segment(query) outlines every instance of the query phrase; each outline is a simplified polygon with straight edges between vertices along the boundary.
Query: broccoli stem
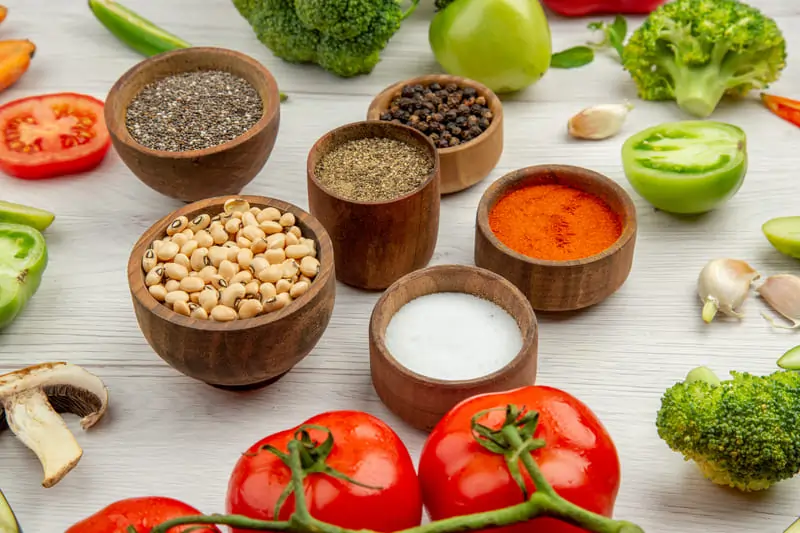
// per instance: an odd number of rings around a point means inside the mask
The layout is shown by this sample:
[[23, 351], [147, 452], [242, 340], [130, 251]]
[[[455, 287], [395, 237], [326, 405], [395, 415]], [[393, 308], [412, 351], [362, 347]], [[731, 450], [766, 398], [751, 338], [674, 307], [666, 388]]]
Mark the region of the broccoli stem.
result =
[[726, 90], [726, 79], [722, 76], [718, 65], [713, 62], [706, 66], [700, 67], [677, 67], [673, 77], [675, 86], [674, 91], [677, 104], [684, 111], [699, 118], [706, 118], [712, 114], [722, 98]]

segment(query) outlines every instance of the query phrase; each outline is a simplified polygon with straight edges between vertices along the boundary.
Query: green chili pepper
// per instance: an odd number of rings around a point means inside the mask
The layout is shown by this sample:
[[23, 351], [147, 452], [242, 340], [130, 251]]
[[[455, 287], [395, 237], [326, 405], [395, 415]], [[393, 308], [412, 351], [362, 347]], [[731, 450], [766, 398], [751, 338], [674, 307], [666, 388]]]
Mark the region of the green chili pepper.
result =
[[48, 261], [47, 247], [44, 236], [35, 228], [20, 224], [0, 223], [0, 330], [10, 324], [21, 312], [38, 289]]
[[0, 533], [21, 533], [21, 528], [10, 506], [1, 490], [0, 491]]
[[55, 217], [53, 213], [40, 209], [20, 204], [0, 200], [0, 223], [9, 223], [22, 224], [33, 227], [39, 231], [43, 231], [51, 225]]
[[96, 18], [113, 34], [121, 41], [140, 53], [149, 57], [160, 53], [178, 49], [192, 47], [189, 43], [174, 35], [169, 33], [127, 8], [111, 0], [89, 0], [89, 5]]

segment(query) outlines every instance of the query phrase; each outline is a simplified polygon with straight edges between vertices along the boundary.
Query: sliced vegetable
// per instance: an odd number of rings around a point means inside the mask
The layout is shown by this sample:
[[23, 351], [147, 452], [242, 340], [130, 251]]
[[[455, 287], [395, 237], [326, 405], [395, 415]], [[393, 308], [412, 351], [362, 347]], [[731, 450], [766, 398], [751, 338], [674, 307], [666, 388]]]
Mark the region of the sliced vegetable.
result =
[[[145, 533], [150, 531], [153, 526], [170, 519], [187, 516], [195, 516], [201, 514], [198, 510], [180, 501], [165, 497], [150, 496], [124, 499], [113, 503], [101, 509], [92, 515], [70, 527], [65, 533], [129, 533], [131, 525], [136, 533]], [[219, 533], [218, 528], [211, 526], [187, 526], [168, 529], [170, 533]]]
[[20, 204], [0, 200], [0, 223], [10, 223], [27, 225], [36, 229], [42, 231], [49, 227], [55, 219], [55, 215], [48, 211]]
[[48, 261], [47, 249], [44, 237], [37, 229], [25, 225], [0, 223], [0, 330], [10, 324], [26, 306], [29, 301], [38, 289]]
[[543, 0], [543, 3], [550, 9], [560, 15], [570, 17], [581, 17], [594, 14], [612, 14], [616, 13], [631, 14], [646, 14], [651, 12], [667, 0]]
[[8, 40], [6, 41], [0, 41], [0, 91], [3, 91], [18, 81], [27, 71], [30, 65], [31, 60], [34, 56], [37, 47], [30, 40]]
[[89, 0], [89, 6], [96, 17], [107, 29], [121, 41], [138, 52], [149, 57], [160, 53], [178, 49], [192, 47], [189, 43], [157, 26], [153, 23], [113, 0]]
[[110, 148], [111, 142], [104, 119], [104, 102], [87, 95], [72, 93], [56, 93], [18, 99], [0, 106], [0, 170], [10, 175], [24, 179], [42, 179], [88, 171], [99, 165]]
[[568, 69], [581, 67], [592, 62], [594, 58], [594, 53], [593, 49], [587, 46], [578, 46], [553, 54], [551, 61], [551, 68], [555, 68]]
[[[786, 352], [778, 359], [777, 364], [781, 368], [789, 370], [800, 370], [800, 345], [799, 345], [792, 348]], [[798, 526], [798, 531], [800, 531], [800, 526]]]
[[746, 136], [743, 130], [731, 124], [709, 121], [681, 121], [658, 125], [644, 130], [630, 137], [622, 147], [623, 168], [630, 183], [639, 194], [658, 209], [675, 214], [697, 214], [707, 212], [719, 207], [735, 195], [742, 185], [746, 174], [748, 161], [746, 146]]
[[776, 250], [788, 256], [800, 259], [800, 216], [789, 216], [785, 217], [778, 217], [768, 220], [762, 227], [762, 231], [768, 240]]
[[21, 528], [9, 504], [1, 489], [0, 491], [0, 533], [21, 533]]
[[800, 126], [800, 101], [791, 99], [784, 97], [769, 94], [761, 93], [761, 98], [766, 107], [773, 113], [783, 119], [797, 126]]

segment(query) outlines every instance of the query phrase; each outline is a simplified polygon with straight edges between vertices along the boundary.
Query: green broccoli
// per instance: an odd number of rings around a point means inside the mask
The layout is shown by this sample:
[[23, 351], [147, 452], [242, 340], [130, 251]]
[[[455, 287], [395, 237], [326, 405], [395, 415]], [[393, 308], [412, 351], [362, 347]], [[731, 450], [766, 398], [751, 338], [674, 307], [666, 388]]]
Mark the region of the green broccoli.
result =
[[755, 376], [747, 373], [731, 372], [732, 379], [720, 381], [709, 368], [701, 367], [690, 372], [685, 381], [674, 385], [665, 392], [656, 421], [657, 432], [671, 449], [682, 454], [686, 460], [693, 460], [707, 478], [717, 484], [729, 486], [742, 491], [763, 490], [800, 472], [800, 372], [779, 371], [767, 376]]
[[776, 22], [755, 8], [737, 0], [678, 0], [661, 6], [649, 15], [645, 21], [631, 36], [622, 53], [622, 63], [637, 85], [639, 96], [645, 100], [676, 100], [679, 107], [690, 114], [703, 118], [710, 116], [724, 95], [743, 96], [753, 89], [763, 89], [778, 79], [786, 63], [786, 42]]
[[411, 5], [405, 12], [400, 8], [400, 0], [232, 0], [239, 12], [249, 23], [262, 43], [266, 45], [276, 56], [293, 63], [315, 63], [332, 73], [344, 77], [370, 73], [380, 60], [380, 54], [400, 26], [402, 21], [416, 9], [420, 0], [413, 0]]

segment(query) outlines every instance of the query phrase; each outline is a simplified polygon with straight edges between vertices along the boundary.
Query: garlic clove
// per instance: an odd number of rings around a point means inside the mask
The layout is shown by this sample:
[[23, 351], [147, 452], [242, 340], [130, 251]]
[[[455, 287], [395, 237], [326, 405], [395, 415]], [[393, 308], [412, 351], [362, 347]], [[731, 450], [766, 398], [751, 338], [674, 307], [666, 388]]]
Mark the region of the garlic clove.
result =
[[781, 368], [788, 370], [800, 370], [800, 346], [797, 346], [787, 351], [783, 356], [781, 356], [777, 362], [777, 365]]
[[745, 315], [738, 310], [749, 294], [752, 282], [760, 277], [759, 273], [744, 261], [733, 259], [715, 259], [708, 262], [701, 271], [698, 278], [697, 291], [703, 305], [702, 316], [704, 322], [709, 323], [713, 320], [717, 313], [722, 311], [723, 315], [741, 318]]
[[800, 277], [789, 274], [778, 274], [768, 277], [761, 286], [757, 289], [759, 296], [764, 299], [769, 306], [789, 321], [792, 322], [792, 326], [781, 325], [775, 322], [773, 318], [768, 316], [765, 312], [761, 315], [771, 323], [773, 327], [784, 329], [795, 329], [800, 327]]
[[626, 102], [622, 104], [603, 104], [584, 109], [568, 120], [568, 132], [573, 138], [593, 140], [602, 140], [616, 135], [621, 129], [628, 114], [633, 108], [632, 104]]

